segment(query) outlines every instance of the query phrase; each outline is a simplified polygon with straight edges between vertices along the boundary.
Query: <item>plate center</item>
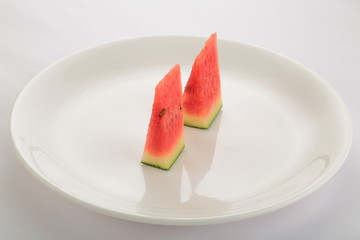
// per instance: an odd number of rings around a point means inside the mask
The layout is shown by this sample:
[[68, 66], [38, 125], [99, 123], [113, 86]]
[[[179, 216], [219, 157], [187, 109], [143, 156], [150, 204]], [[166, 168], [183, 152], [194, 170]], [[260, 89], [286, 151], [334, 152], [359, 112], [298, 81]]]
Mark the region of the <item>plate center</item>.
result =
[[59, 150], [58, 164], [76, 180], [112, 198], [135, 202], [145, 201], [149, 204], [164, 207], [169, 207], [181, 203], [203, 203], [204, 199], [211, 201], [230, 202], [251, 198], [262, 192], [272, 189], [291, 176], [302, 163], [299, 155], [306, 147], [307, 130], [302, 129], [298, 123], [303, 119], [294, 119], [289, 112], [294, 111], [293, 106], [284, 105], [276, 94], [262, 90], [248, 77], [223, 73], [223, 109], [209, 130], [203, 130], [185, 127], [186, 148], [171, 170], [167, 172], [141, 165], [140, 160], [142, 155], [151, 109], [155, 79], [161, 78], [160, 70], [146, 71], [140, 70], [138, 74], [118, 75], [101, 83], [92, 85], [71, 101], [63, 106], [58, 117], [57, 135]]

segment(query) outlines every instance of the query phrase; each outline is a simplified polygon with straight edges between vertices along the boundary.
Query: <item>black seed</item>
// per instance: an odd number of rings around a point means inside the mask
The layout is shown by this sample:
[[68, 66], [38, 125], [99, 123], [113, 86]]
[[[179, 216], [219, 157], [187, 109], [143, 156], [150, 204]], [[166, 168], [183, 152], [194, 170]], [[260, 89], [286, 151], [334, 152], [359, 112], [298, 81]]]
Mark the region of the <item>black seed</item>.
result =
[[165, 116], [166, 110], [164, 107], [158, 115], [160, 117], [162, 117], [164, 114]]

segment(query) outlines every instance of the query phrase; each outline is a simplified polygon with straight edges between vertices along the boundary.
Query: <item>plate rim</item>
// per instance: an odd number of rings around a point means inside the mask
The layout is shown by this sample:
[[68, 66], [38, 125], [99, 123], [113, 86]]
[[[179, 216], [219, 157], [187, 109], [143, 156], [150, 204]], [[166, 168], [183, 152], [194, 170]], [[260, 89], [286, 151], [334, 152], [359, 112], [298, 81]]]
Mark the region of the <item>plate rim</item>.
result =
[[13, 150], [15, 154], [27, 171], [33, 176], [53, 191], [81, 206], [109, 216], [131, 221], [151, 224], [183, 226], [198, 225], [204, 225], [231, 222], [251, 218], [278, 210], [294, 203], [302, 199], [317, 190], [330, 180], [339, 170], [343, 165], [351, 150], [353, 138], [353, 126], [351, 116], [347, 106], [339, 94], [331, 85], [331, 84], [317, 73], [302, 63], [279, 52], [250, 43], [222, 38], [217, 39], [221, 42], [241, 45], [248, 48], [256, 49], [283, 59], [311, 74], [315, 79], [321, 83], [322, 87], [326, 87], [326, 89], [341, 107], [345, 121], [344, 129], [347, 129], [344, 135], [346, 140], [342, 146], [341, 150], [335, 164], [328, 172], [312, 183], [289, 197], [253, 211], [241, 214], [236, 213], [217, 216], [195, 218], [177, 217], [163, 217], [143, 215], [138, 213], [131, 213], [117, 212], [86, 201], [78, 198], [64, 189], [58, 187], [36, 172], [28, 163], [25, 156], [20, 152], [15, 140], [15, 124], [16, 112], [22, 99], [25, 94], [37, 80], [47, 71], [62, 62], [75, 56], [86, 52], [92, 50], [108, 47], [111, 45], [129, 41], [144, 41], [157, 38], [172, 38], [197, 39], [206, 40], [208, 36], [194, 35], [169, 35], [151, 35], [125, 38], [108, 41], [100, 43], [74, 51], [54, 61], [45, 67], [27, 82], [17, 96], [10, 113], [9, 125], [10, 135]]

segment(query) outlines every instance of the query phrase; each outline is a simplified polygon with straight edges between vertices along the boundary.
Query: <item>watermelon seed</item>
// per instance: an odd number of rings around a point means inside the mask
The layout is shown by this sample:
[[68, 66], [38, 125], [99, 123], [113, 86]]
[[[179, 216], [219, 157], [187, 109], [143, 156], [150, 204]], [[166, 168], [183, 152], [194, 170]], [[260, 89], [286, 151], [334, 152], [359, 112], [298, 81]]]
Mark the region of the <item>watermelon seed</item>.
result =
[[184, 90], [189, 91], [193, 90], [192, 89], [192, 86], [186, 85], [188, 86], [185, 86]]
[[180, 104], [180, 110], [182, 110], [182, 106]]
[[160, 117], [162, 117], [164, 114], [165, 116], [166, 110], [164, 107], [158, 115]]

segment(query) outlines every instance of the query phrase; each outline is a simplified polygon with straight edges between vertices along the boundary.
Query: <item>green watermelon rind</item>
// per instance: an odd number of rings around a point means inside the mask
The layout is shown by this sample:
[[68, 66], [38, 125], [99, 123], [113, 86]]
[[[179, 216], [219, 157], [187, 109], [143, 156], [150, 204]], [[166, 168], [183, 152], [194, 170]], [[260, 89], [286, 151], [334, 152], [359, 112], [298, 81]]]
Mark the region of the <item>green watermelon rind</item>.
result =
[[[143, 157], [142, 158], [141, 163], [157, 168], [164, 170], [169, 170], [173, 165], [179, 157], [183, 151], [185, 147], [184, 141], [184, 137], [182, 136], [181, 140], [179, 142], [172, 152], [166, 157], [158, 157], [146, 152], [143, 153]], [[158, 164], [160, 163], [168, 163], [166, 164]]]
[[220, 96], [212, 108], [212, 109], [208, 115], [209, 116], [204, 117], [202, 116], [198, 116], [184, 112], [184, 125], [190, 127], [202, 129], [208, 129], [212, 124], [216, 118], [223, 106], [221, 96]]

